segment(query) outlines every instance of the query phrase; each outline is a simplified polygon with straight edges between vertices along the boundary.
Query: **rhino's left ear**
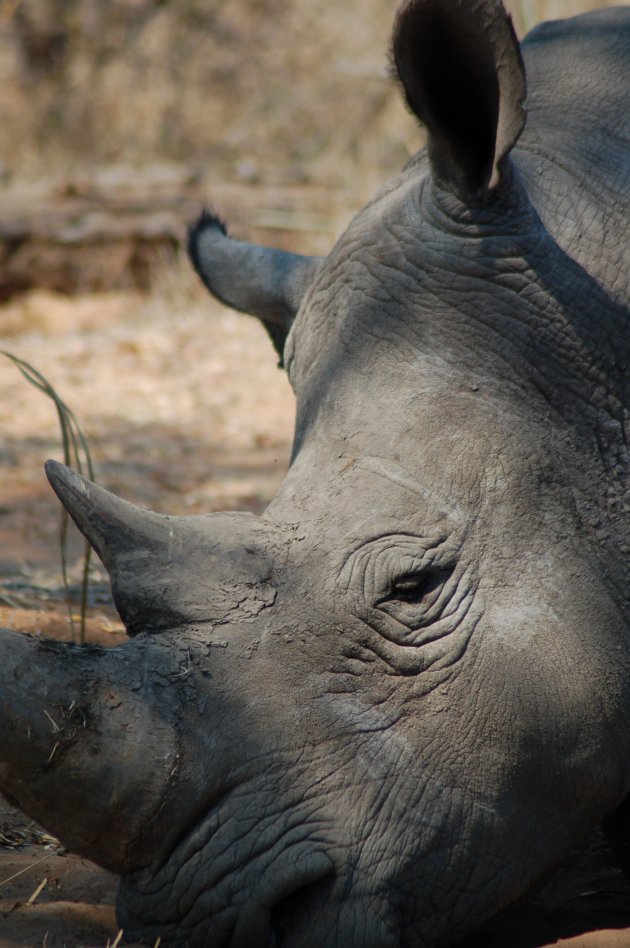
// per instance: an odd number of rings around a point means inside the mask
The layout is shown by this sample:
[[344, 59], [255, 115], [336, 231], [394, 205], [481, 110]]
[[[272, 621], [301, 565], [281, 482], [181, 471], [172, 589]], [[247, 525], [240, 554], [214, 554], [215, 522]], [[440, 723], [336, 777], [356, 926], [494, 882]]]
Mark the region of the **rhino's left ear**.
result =
[[257, 317], [263, 322], [282, 361], [285, 341], [304, 294], [313, 280], [320, 263], [320, 258], [303, 256], [237, 241], [228, 237], [225, 226], [219, 218], [205, 209], [196, 222], [190, 227], [188, 237], [188, 252], [195, 269], [211, 293], [228, 306], [240, 311]]
[[458, 193], [464, 199], [479, 195], [496, 186], [499, 180], [501, 162], [514, 145], [524, 126], [526, 86], [523, 62], [511, 21], [500, 0], [407, 0], [397, 14], [393, 38], [393, 60], [409, 107], [428, 129], [428, 151], [433, 174], [443, 186]]

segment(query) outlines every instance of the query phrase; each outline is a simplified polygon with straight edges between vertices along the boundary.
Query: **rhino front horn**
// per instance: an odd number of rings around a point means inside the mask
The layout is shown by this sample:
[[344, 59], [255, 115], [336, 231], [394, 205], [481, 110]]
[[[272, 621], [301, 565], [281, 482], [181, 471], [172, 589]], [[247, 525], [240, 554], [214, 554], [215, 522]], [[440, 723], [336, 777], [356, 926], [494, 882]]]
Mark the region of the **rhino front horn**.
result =
[[167, 795], [178, 766], [178, 751], [163, 682], [178, 668], [177, 659], [145, 639], [108, 649], [41, 640], [26, 634], [0, 630], [0, 791], [31, 816], [62, 837], [66, 846], [117, 872], [130, 871], [150, 862], [156, 847], [164, 846], [164, 827], [156, 818], [167, 805], [175, 813], [178, 803]]
[[80, 475], [68, 467], [50, 459], [45, 466], [46, 474], [53, 489], [79, 529], [91, 544], [110, 573], [114, 556], [123, 551], [142, 546], [149, 549], [159, 545], [164, 533], [164, 517], [125, 501]]

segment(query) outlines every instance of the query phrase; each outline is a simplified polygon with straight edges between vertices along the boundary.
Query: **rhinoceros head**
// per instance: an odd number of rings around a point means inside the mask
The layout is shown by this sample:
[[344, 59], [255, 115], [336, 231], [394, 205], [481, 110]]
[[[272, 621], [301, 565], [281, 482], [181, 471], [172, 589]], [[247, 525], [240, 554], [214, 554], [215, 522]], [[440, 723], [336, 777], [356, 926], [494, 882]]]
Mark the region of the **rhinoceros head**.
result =
[[80, 648], [4, 633], [0, 699], [0, 787], [75, 849], [122, 874], [117, 914], [128, 938], [185, 945], [385, 948], [449, 944], [535, 883], [579, 837], [619, 805], [630, 789], [627, 507], [624, 500], [627, 319], [612, 290], [577, 262], [585, 248], [576, 236], [574, 253], [544, 221], [530, 165], [513, 150], [524, 123], [524, 71], [510, 21], [496, 0], [408, 0], [397, 13], [393, 57], [409, 106], [427, 125], [429, 144], [358, 216], [327, 259], [301, 258], [232, 241], [213, 215], [204, 214], [190, 234], [192, 260], [212, 291], [236, 308], [260, 315], [280, 349], [298, 400], [293, 458], [284, 484], [264, 515], [162, 516], [134, 507], [54, 463], [48, 466], [52, 485], [109, 570], [115, 601], [131, 639], [115, 649]]

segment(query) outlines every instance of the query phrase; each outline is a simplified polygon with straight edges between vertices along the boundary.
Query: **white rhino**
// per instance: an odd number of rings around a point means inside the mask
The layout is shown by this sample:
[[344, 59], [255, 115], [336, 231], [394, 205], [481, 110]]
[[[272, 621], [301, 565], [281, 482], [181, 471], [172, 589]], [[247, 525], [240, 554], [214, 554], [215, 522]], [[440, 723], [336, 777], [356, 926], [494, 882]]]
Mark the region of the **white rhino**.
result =
[[[538, 27], [520, 46], [499, 0], [407, 0], [396, 15], [392, 58], [409, 107], [428, 128], [428, 146], [360, 213], [326, 259], [303, 258], [232, 241], [216, 217], [205, 212], [190, 232], [194, 266], [215, 295], [266, 322], [298, 398], [292, 465], [278, 494], [261, 518], [238, 513], [172, 518], [135, 508], [56, 464], [48, 467], [52, 485], [109, 570], [115, 602], [132, 638], [115, 649], [61, 645], [7, 632], [0, 638], [0, 789], [77, 851], [121, 874], [118, 919], [130, 941], [220, 948], [388, 948], [450, 945], [531, 887], [591, 828], [602, 821], [627, 860], [630, 765], [629, 319], [630, 9], [608, 10]], [[58, 708], [63, 731], [52, 736], [43, 708]]]

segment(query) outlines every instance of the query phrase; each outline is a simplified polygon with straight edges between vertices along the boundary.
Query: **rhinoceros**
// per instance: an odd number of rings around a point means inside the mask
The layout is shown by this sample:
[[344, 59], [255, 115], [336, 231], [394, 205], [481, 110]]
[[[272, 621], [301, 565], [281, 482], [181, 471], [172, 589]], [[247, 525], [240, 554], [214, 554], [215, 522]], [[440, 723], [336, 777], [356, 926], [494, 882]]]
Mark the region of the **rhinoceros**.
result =
[[324, 260], [236, 242], [213, 213], [205, 212], [189, 232], [192, 262], [211, 291], [228, 304], [262, 319], [277, 346], [298, 399], [295, 438], [287, 477], [262, 517], [237, 512], [173, 518], [138, 508], [53, 462], [47, 468], [52, 486], [105, 565], [130, 641], [111, 649], [60, 644], [5, 631], [0, 640], [0, 789], [71, 848], [121, 875], [117, 916], [128, 940], [177, 945], [383, 948], [450, 945], [525, 892], [601, 821], [627, 858], [630, 787], [630, 591], [628, 219], [630, 9], [606, 10], [538, 27], [519, 45], [500, 0], [406, 0], [396, 14], [391, 55], [408, 107], [427, 128], [428, 145], [363, 209]]

